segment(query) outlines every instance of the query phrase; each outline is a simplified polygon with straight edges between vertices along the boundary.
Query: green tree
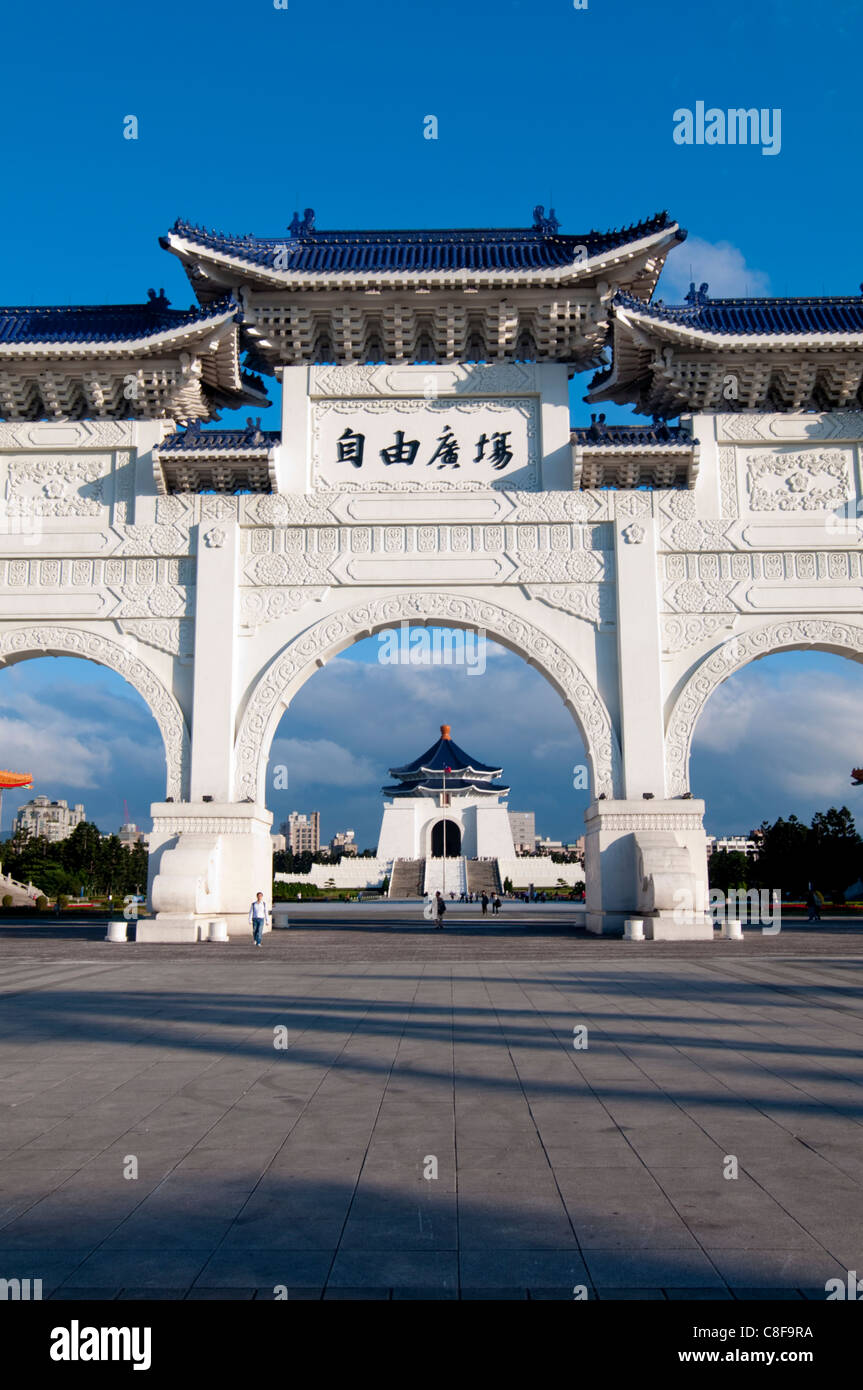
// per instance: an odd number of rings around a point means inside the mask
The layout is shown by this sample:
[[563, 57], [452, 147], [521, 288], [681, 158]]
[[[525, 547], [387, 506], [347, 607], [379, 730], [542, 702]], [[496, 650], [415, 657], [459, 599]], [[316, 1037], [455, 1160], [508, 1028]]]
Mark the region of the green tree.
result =
[[844, 902], [844, 891], [863, 874], [863, 841], [858, 833], [850, 810], [844, 806], [838, 809], [833, 807], [824, 813], [818, 812], [813, 818], [809, 839], [809, 851], [814, 885], [837, 902]]
[[708, 874], [709, 886], [726, 894], [731, 890], [744, 890], [757, 884], [759, 876], [757, 868], [746, 854], [740, 851], [723, 851], [714, 851], [708, 860]]
[[760, 828], [763, 833], [762, 847], [757, 860], [757, 871], [758, 881], [749, 885], [778, 890], [793, 897], [798, 897], [804, 893], [811, 876], [809, 828], [794, 814], [786, 820], [780, 817], [775, 823], [763, 822]]

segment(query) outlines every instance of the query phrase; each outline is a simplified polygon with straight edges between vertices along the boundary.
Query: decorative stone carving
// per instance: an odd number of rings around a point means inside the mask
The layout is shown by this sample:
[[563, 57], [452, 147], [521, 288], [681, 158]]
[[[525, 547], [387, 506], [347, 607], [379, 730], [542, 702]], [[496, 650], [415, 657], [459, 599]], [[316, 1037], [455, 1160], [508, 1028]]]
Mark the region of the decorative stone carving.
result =
[[85, 455], [67, 457], [52, 455], [45, 456], [13, 457], [8, 462], [8, 488], [6, 508], [8, 516], [50, 517], [76, 517], [99, 516], [104, 503], [104, 483], [111, 470], [111, 456]]
[[727, 533], [728, 528], [727, 523], [713, 520], [697, 521], [697, 520], [676, 522], [663, 533], [663, 542], [671, 549], [682, 551], [716, 550], [728, 548]]
[[644, 526], [636, 524], [631, 524], [623, 529], [622, 534], [624, 541], [628, 544], [639, 544], [643, 543], [646, 534]]
[[777, 621], [735, 636], [718, 648], [699, 665], [680, 693], [669, 719], [666, 743], [667, 795], [680, 796], [688, 789], [688, 770], [692, 737], [700, 714], [713, 691], [731, 674], [755, 658], [776, 651], [797, 647], [811, 647], [863, 654], [863, 627], [826, 620], [811, 618]]
[[431, 621], [479, 629], [519, 651], [550, 679], [573, 711], [581, 729], [593, 771], [592, 786], [597, 794], [613, 795], [619, 780], [619, 748], [605, 704], [569, 654], [540, 629], [495, 604], [450, 593], [416, 591], [393, 595], [331, 615], [310, 628], [276, 656], [251, 693], [238, 734], [235, 753], [235, 792], [238, 799], [247, 796], [263, 802], [267, 753], [284, 706], [284, 692], [297, 678], [313, 671], [332, 651], [345, 645], [345, 641], [401, 621]]
[[114, 550], [114, 554], [155, 556], [187, 554], [190, 548], [190, 536], [188, 530], [176, 525], [160, 525], [127, 526], [116, 528], [120, 535], [120, 541]]
[[605, 577], [605, 557], [602, 552], [579, 550], [551, 552], [544, 549], [523, 562], [523, 555], [519, 553], [519, 566], [514, 577], [516, 583], [565, 583], [575, 581], [586, 583], [597, 582]]
[[34, 657], [47, 654], [76, 656], [89, 659], [116, 671], [141, 694], [157, 722], [164, 742], [167, 766], [167, 795], [178, 801], [186, 796], [189, 761], [189, 741], [184, 716], [175, 698], [143, 661], [118, 642], [85, 630], [46, 625], [33, 625], [7, 630], [0, 635], [0, 663], [13, 658]]
[[530, 493], [509, 490], [506, 495], [513, 505], [513, 513], [507, 520], [518, 523], [536, 521], [559, 522], [588, 522], [608, 519], [612, 514], [611, 510], [613, 493], [598, 491], [558, 492], [548, 491]]
[[608, 494], [614, 500], [615, 516], [619, 518], [626, 517], [642, 517], [652, 515], [654, 494], [649, 491], [636, 491], [616, 490]]
[[721, 441], [745, 442], [762, 440], [772, 442], [804, 439], [813, 440], [863, 440], [863, 413], [839, 410], [820, 414], [797, 414], [793, 413], [771, 414], [743, 412], [736, 414], [718, 416], [716, 420], [717, 439]]
[[205, 543], [208, 548], [223, 548], [227, 539], [227, 532], [222, 528], [215, 527], [205, 533]]
[[302, 588], [282, 588], [243, 590], [240, 605], [240, 615], [242, 624], [247, 627], [255, 627], [263, 623], [277, 620], [287, 614], [296, 612], [311, 603], [324, 601], [330, 591], [329, 587], [306, 587]]
[[467, 394], [486, 395], [507, 394], [519, 391], [530, 392], [536, 390], [536, 372], [533, 364], [457, 364], [425, 365], [420, 369], [396, 365], [355, 364], [343, 366], [312, 367], [310, 396], [362, 397], [373, 396], [413, 395], [422, 397]]
[[189, 526], [194, 518], [194, 509], [195, 497], [187, 495], [167, 495], [156, 497], [156, 518], [158, 525], [171, 525]]
[[26, 448], [45, 449], [130, 447], [133, 442], [136, 425], [133, 421], [84, 420], [55, 422], [45, 421], [0, 423], [0, 448]]
[[143, 585], [124, 585], [119, 587], [118, 592], [120, 601], [115, 616], [126, 616], [151, 615], [155, 617], [174, 617], [186, 614], [190, 606], [189, 596], [185, 590], [176, 586], [165, 584], [150, 587]]
[[691, 579], [670, 587], [665, 594], [665, 606], [672, 612], [694, 613], [711, 612], [716, 613], [728, 611], [733, 605], [730, 599], [730, 595], [737, 581], [728, 580]]
[[660, 512], [665, 516], [676, 519], [688, 519], [695, 516], [696, 512], [695, 493], [693, 489], [676, 488], [668, 490], [661, 496], [660, 505]]
[[194, 623], [189, 619], [170, 618], [162, 620], [124, 620], [119, 624], [123, 632], [150, 646], [185, 660], [193, 656], [194, 646]]
[[720, 509], [722, 517], [732, 519], [739, 516], [739, 506], [736, 453], [732, 447], [718, 450], [719, 479], [720, 489]]
[[239, 505], [239, 498], [220, 495], [214, 495], [200, 494], [200, 514], [202, 519], [217, 521], [237, 520]]
[[525, 587], [530, 597], [537, 599], [549, 606], [596, 624], [605, 618], [607, 609], [613, 610], [614, 602], [613, 594], [604, 586], [597, 584], [560, 585], [546, 584], [530, 584]]
[[732, 627], [736, 617], [736, 613], [672, 617], [662, 617], [663, 651], [672, 654], [708, 641], [715, 636], [716, 632]]
[[663, 831], [699, 831], [702, 827], [702, 815], [681, 813], [635, 813], [605, 813], [602, 818], [602, 829], [628, 831], [650, 830]]
[[337, 499], [337, 493], [322, 493], [312, 497], [271, 494], [241, 498], [241, 519], [248, 525], [268, 526], [297, 525], [325, 525], [333, 521], [332, 503]]
[[[838, 450], [798, 451], [792, 453], [760, 453], [747, 455], [750, 496], [749, 503], [752, 511], [805, 511], [828, 510], [847, 500], [849, 491], [848, 455]], [[773, 487], [767, 484], [772, 480], [778, 485]]]

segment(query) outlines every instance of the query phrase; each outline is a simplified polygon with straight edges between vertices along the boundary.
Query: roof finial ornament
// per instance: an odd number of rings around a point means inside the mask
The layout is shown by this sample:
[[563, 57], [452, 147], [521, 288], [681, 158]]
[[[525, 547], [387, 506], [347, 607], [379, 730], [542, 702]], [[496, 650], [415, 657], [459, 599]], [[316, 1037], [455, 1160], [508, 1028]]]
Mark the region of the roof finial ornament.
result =
[[450, 740], [451, 736], [451, 726], [448, 724], [441, 724], [440, 729], [441, 735], [444, 740]]
[[167, 308], [170, 303], [165, 294], [164, 288], [160, 288], [157, 296], [155, 288], [149, 288], [147, 292], [149, 302], [152, 307], [163, 308]]
[[703, 282], [696, 291], [695, 282], [691, 282], [688, 293], [685, 297], [686, 302], [694, 306], [706, 304], [708, 301], [708, 291], [709, 287], [707, 282]]
[[298, 237], [304, 235], [312, 234], [315, 230], [315, 209], [305, 208], [302, 220], [297, 211], [295, 211], [288, 229], [292, 237]]
[[556, 217], [554, 208], [550, 208], [548, 217], [545, 216], [545, 210], [544, 205], [536, 205], [533, 211], [533, 216], [534, 220], [533, 225], [535, 229], [540, 231], [547, 235], [553, 235], [559, 230], [559, 223]]

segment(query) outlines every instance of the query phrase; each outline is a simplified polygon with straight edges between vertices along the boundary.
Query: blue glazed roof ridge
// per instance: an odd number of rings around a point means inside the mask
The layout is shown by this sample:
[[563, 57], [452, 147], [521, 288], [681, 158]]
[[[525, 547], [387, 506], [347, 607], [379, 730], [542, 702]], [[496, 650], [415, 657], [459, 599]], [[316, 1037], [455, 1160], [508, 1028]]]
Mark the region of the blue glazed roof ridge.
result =
[[863, 333], [863, 295], [826, 296], [709, 298], [706, 294], [694, 303], [666, 304], [661, 301], [644, 301], [624, 290], [614, 296], [613, 306], [631, 310], [654, 319], [715, 334], [725, 335]]
[[617, 444], [655, 445], [660, 446], [664, 444], [693, 446], [699, 443], [684, 426], [659, 423], [654, 425], [630, 423], [612, 424], [603, 422], [584, 426], [571, 427], [571, 435], [577, 443], [613, 446]]
[[[314, 274], [340, 272], [406, 271], [415, 273], [463, 270], [490, 271], [523, 271], [570, 268], [576, 250], [584, 245], [592, 256], [623, 247], [664, 229], [673, 229], [679, 240], [686, 236], [665, 211], [627, 227], [571, 234], [536, 226], [525, 228], [476, 228], [325, 230], [301, 231], [294, 237], [287, 228], [281, 236], [230, 235], [178, 220], [159, 244], [170, 250], [172, 234], [256, 267]], [[275, 266], [276, 254], [287, 258], [287, 264]]]
[[443, 238], [484, 236], [493, 239], [502, 235], [539, 241], [579, 242], [585, 236], [603, 237], [618, 236], [647, 229], [659, 229], [675, 225], [668, 212], [664, 210], [651, 216], [621, 227], [604, 229], [596, 228], [581, 234], [557, 232], [551, 233], [539, 227], [467, 227], [409, 228], [319, 229], [292, 238], [287, 230], [280, 235], [262, 236], [252, 233], [223, 233], [177, 217], [168, 234], [183, 232], [197, 233], [216, 240], [241, 243], [300, 242], [312, 242], [339, 237], [347, 240], [378, 239], [389, 237]]
[[241, 314], [240, 305], [230, 294], [205, 306], [195, 304], [186, 309], [173, 309], [166, 302], [153, 301], [135, 304], [0, 306], [0, 343], [113, 342], [151, 336], [187, 325], [202, 323], [227, 313]]
[[158, 447], [159, 452], [193, 450], [203, 452], [210, 450], [234, 447], [269, 449], [281, 441], [281, 433], [277, 430], [263, 430], [248, 427], [244, 428], [217, 429], [194, 428], [176, 432], [166, 437]]

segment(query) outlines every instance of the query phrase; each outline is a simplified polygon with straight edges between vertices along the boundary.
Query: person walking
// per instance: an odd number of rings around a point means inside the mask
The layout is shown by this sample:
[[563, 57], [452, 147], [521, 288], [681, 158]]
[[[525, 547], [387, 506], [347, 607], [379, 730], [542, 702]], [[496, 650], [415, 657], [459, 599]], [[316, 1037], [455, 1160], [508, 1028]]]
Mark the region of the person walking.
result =
[[484, 890], [481, 897], [481, 907], [482, 915], [487, 915], [489, 900], [488, 895]]
[[808, 922], [819, 922], [821, 920], [818, 901], [812, 886], [810, 885], [806, 900], [806, 904], [808, 909]]
[[253, 930], [253, 937], [255, 946], [260, 947], [262, 943], [262, 935], [268, 913], [267, 907], [263, 893], [259, 891], [250, 907], [249, 922]]
[[496, 893], [493, 900], [493, 914], [498, 915], [500, 911], [501, 905], [501, 901], [499, 896]]
[[446, 910], [446, 904], [440, 891], [436, 891], [435, 900], [437, 924], [437, 929], [443, 929], [443, 916]]

